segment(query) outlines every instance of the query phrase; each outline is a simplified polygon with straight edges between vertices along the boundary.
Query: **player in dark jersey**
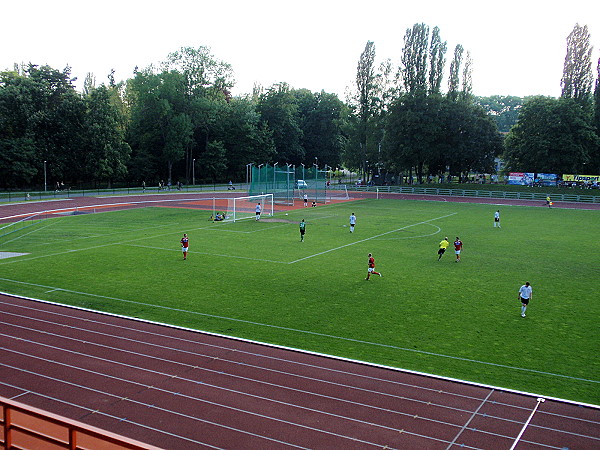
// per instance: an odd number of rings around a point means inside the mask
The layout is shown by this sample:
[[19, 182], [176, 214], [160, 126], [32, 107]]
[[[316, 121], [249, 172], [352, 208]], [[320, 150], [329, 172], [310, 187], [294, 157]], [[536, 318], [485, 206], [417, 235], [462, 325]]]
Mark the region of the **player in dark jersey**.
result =
[[375, 271], [375, 261], [371, 253], [369, 253], [368, 256], [368, 273], [366, 278], [367, 282], [370, 278], [371, 274], [375, 274], [380, 276], [381, 278], [382, 274]]
[[462, 241], [460, 240], [458, 236], [457, 235], [456, 239], [453, 244], [455, 248], [456, 259], [455, 262], [459, 262], [460, 260], [460, 255], [463, 245]]
[[186, 260], [189, 247], [189, 240], [187, 234], [184, 233], [184, 234], [180, 242], [181, 242], [182, 247], [183, 259]]

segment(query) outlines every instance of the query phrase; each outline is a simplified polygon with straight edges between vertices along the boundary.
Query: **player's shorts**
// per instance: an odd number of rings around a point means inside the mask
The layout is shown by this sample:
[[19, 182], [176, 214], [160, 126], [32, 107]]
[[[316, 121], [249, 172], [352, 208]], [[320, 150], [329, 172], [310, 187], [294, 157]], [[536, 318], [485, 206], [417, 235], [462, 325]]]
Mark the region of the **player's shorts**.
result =
[[458, 255], [460, 255], [461, 251], [462, 250], [455, 250], [455, 254]]
[[188, 252], [189, 246], [187, 247], [183, 247], [182, 245], [182, 252]]
[[521, 297], [520, 296], [521, 303], [525, 305], [528, 305], [530, 299], [525, 299]]
[[368, 269], [368, 273], [373, 273], [375, 270], [375, 268], [373, 267], [369, 267]]
[[355, 224], [351, 223], [350, 222], [350, 227], [355, 227]]
[[496, 221], [494, 222], [498, 222], [501, 220], [498, 218], [493, 219]]
[[445, 248], [441, 248], [438, 250], [438, 254], [442, 255], [443, 254], [444, 254], [446, 249]]
[[305, 229], [300, 229], [300, 234], [303, 235], [305, 234]]

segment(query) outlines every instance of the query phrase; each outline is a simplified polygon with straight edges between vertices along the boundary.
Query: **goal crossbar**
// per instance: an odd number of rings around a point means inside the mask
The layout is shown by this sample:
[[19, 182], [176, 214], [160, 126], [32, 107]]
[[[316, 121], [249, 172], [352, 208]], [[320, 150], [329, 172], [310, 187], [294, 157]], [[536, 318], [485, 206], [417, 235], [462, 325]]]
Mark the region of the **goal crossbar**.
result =
[[274, 197], [272, 193], [268, 194], [256, 195], [251, 196], [239, 197], [230, 198], [228, 202], [228, 220], [238, 221], [241, 220], [256, 217], [257, 206], [260, 204], [261, 216], [273, 216], [274, 210]]

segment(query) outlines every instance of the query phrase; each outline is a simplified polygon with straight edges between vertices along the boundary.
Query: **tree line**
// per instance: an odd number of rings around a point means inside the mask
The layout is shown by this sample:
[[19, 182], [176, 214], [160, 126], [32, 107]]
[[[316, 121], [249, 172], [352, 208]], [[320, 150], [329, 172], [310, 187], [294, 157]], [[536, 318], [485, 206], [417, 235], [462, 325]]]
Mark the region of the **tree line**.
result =
[[597, 79], [593, 90], [590, 38], [586, 27], [576, 26], [568, 39], [561, 98], [477, 97], [473, 95], [471, 55], [460, 45], [455, 46], [447, 69], [447, 43], [442, 40], [439, 28], [419, 23], [406, 30], [398, 64], [388, 60], [376, 65], [375, 43], [369, 40], [358, 59], [354, 91], [343, 101], [335, 94], [293, 88], [284, 82], [265, 88], [256, 85], [251, 94], [231, 96], [235, 76], [230, 65], [217, 59], [207, 47], [185, 47], [168, 55], [159, 65], [134, 70], [132, 78], [116, 83], [112, 72], [98, 87], [93, 75], [88, 73], [81, 92], [76, 91], [69, 67], [62, 70], [31, 64], [0, 72], [0, 188], [25, 188], [61, 182], [67, 185], [92, 184], [104, 186], [126, 182], [132, 184], [215, 182], [244, 180], [248, 163], [313, 164], [362, 172], [366, 178], [375, 173], [388, 182], [406, 174], [420, 182], [431, 175], [465, 176], [473, 172], [494, 173], [494, 158], [501, 156], [510, 170], [549, 172], [600, 172], [600, 90]]

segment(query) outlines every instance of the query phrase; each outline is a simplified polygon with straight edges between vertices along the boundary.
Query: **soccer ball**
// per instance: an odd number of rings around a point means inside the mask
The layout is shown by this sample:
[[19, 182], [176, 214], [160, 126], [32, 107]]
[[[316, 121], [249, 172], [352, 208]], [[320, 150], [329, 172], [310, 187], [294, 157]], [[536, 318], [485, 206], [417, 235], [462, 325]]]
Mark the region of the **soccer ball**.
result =
[[289, 213], [285, 213], [286, 217], [288, 214]]

